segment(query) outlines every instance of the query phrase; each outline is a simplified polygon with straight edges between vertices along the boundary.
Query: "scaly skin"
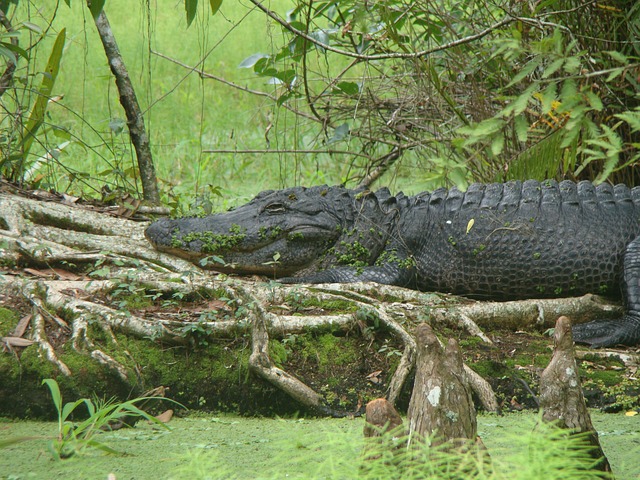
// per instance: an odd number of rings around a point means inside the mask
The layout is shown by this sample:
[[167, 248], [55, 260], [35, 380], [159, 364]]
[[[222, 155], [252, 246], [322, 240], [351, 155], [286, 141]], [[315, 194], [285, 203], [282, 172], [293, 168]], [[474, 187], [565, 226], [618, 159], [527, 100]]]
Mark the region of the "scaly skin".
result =
[[231, 211], [207, 217], [157, 221], [146, 230], [147, 238], [159, 249], [196, 261], [212, 255], [223, 259], [226, 264], [210, 263], [211, 268], [225, 272], [268, 275], [286, 283], [309, 283], [370, 281], [422, 290], [455, 293], [483, 299], [513, 299], [572, 296], [594, 293], [624, 297], [626, 314], [618, 321], [597, 321], [573, 327], [575, 340], [597, 347], [619, 344], [634, 345], [640, 342], [640, 189], [606, 185], [595, 187], [588, 182], [525, 181], [500, 184], [474, 184], [465, 192], [441, 189], [411, 197], [400, 194], [394, 197], [385, 188], [376, 192], [359, 192], [339, 187], [295, 188], [264, 192], [247, 204]]

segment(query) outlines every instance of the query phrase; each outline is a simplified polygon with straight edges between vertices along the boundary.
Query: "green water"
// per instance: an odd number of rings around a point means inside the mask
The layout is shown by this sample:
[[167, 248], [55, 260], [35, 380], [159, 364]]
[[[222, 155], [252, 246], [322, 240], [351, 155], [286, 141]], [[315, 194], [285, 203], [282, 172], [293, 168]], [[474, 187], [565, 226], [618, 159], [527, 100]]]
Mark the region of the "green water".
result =
[[[160, 430], [148, 424], [141, 424], [134, 428], [100, 434], [100, 441], [128, 455], [122, 456], [106, 455], [101, 452], [89, 450], [85, 455], [55, 462], [48, 451], [46, 440], [36, 440], [19, 444], [0, 450], [0, 479], [106, 479], [111, 472], [117, 479], [242, 478], [351, 478], [357, 474], [362, 445], [363, 419], [293, 419], [245, 418], [234, 416], [194, 416], [171, 420], [171, 431]], [[600, 440], [618, 479], [640, 479], [640, 416], [630, 417], [623, 414], [593, 414], [593, 421], [600, 434]], [[535, 413], [479, 417], [479, 433], [495, 461], [518, 466], [522, 460], [518, 456], [526, 457], [528, 436], [536, 419]], [[50, 422], [15, 421], [0, 419], [0, 440], [15, 436], [54, 436], [57, 424]]]

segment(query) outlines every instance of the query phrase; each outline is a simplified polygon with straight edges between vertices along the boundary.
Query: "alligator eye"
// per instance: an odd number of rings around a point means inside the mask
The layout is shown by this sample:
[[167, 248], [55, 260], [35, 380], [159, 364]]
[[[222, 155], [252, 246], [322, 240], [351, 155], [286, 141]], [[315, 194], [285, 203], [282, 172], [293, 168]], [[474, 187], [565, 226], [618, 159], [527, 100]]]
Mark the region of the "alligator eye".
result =
[[264, 209], [267, 213], [272, 214], [276, 214], [285, 212], [286, 208], [285, 207], [282, 203], [274, 203], [267, 205]]

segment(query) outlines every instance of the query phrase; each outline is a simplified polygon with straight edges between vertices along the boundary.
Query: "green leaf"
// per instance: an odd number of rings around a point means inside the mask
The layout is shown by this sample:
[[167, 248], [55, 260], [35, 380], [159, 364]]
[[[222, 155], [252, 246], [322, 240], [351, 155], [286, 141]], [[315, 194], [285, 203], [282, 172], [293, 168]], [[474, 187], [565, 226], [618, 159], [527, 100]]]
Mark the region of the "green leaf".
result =
[[269, 58], [269, 56], [270, 55], [257, 53], [250, 56], [244, 59], [238, 66], [238, 68], [252, 68], [258, 61], [262, 59]]
[[501, 129], [504, 125], [504, 120], [497, 118], [490, 118], [480, 122], [472, 127], [468, 128], [461, 128], [460, 131], [464, 133], [468, 131], [473, 137], [484, 137], [489, 136], [495, 133]]
[[282, 71], [278, 72], [274, 75], [273, 76], [288, 85], [290, 85], [295, 82], [294, 81], [296, 77], [296, 71], [292, 69]]
[[629, 58], [625, 55], [622, 53], [618, 51], [607, 51], [603, 53], [605, 53], [610, 56], [613, 60], [617, 61], [625, 65], [629, 64]]
[[587, 91], [586, 93], [586, 97], [588, 102], [594, 110], [598, 111], [602, 111], [603, 108], [603, 104], [601, 100], [596, 94], [591, 91]]
[[620, 67], [611, 71], [607, 77], [606, 82], [610, 82], [619, 76], [624, 72], [626, 68], [624, 67]]
[[277, 106], [281, 106], [291, 98], [296, 96], [295, 92], [294, 90], [286, 89], [286, 91], [281, 95], [277, 98], [276, 104]]
[[517, 137], [520, 142], [526, 142], [528, 137], [528, 133], [529, 125], [524, 115], [520, 115], [515, 118], [514, 122], [514, 126]]
[[341, 125], [335, 128], [333, 137], [329, 139], [327, 143], [331, 144], [345, 139], [349, 134], [350, 130], [348, 122]]
[[44, 379], [41, 384], [46, 384], [50, 391], [52, 396], [52, 399], [58, 413], [62, 413], [62, 397], [57, 382], [53, 379]]
[[537, 84], [534, 83], [528, 86], [525, 91], [517, 97], [502, 111], [502, 115], [506, 117], [510, 115], [518, 116], [526, 109], [530, 100], [533, 95], [537, 90]]
[[620, 119], [624, 121], [629, 124], [633, 131], [640, 131], [640, 111], [628, 111], [620, 114], [616, 114], [615, 117]]
[[506, 87], [510, 87], [518, 83], [533, 72], [539, 65], [541, 61], [540, 57], [535, 57], [537, 58], [532, 59], [529, 63], [522, 68], [519, 73], [514, 76], [512, 80], [508, 83]]
[[31, 22], [25, 21], [20, 24], [29, 30], [39, 35], [40, 35], [44, 32], [40, 26], [33, 23]]
[[212, 15], [215, 15], [221, 6], [223, 0], [210, 0], [210, 6]]
[[357, 83], [353, 82], [341, 81], [343, 82], [339, 82], [336, 86], [339, 90], [348, 95], [354, 95], [359, 93], [359, 86]]
[[564, 67], [564, 71], [569, 74], [574, 74], [578, 72], [582, 65], [581, 58], [572, 56], [565, 59]]
[[568, 79], [563, 82], [559, 98], [563, 105], [567, 104], [569, 101], [573, 101], [573, 97], [577, 96], [577, 87], [575, 81], [571, 79]]
[[565, 58], [559, 58], [553, 62], [547, 67], [544, 70], [543, 75], [542, 73], [542, 78], [547, 78], [552, 75], [560, 69], [565, 62]]
[[95, 20], [102, 11], [105, 3], [105, 0], [91, 0], [88, 4], [91, 14]]
[[196, 15], [197, 11], [198, 0], [185, 0], [185, 7], [187, 23], [187, 27], [189, 27], [193, 21]]
[[556, 83], [551, 83], [545, 89], [542, 93], [541, 99], [541, 109], [542, 113], [546, 115], [553, 113], [553, 103], [556, 98]]
[[7, 44], [2, 43], [1, 45], [0, 43], [0, 56], [2, 56], [8, 59], [12, 64], [16, 64], [17, 62], [17, 58], [7, 47], [6, 49]]
[[493, 154], [497, 156], [498, 155], [503, 151], [504, 145], [504, 135], [502, 134], [498, 134], [493, 140], [491, 144], [491, 150]]
[[66, 29], [63, 28], [59, 33], [54, 44], [45, 69], [42, 82], [36, 99], [22, 136], [22, 149], [25, 159], [33, 143], [37, 131], [44, 121], [45, 114], [49, 99], [59, 71], [60, 63], [65, 43], [66, 33]]
[[208, 265], [210, 262], [214, 262], [219, 264], [222, 265], [226, 265], [226, 262], [220, 257], [213, 255], [211, 255], [200, 260], [200, 265], [204, 267]]
[[9, 43], [1, 42], [0, 45], [14, 53], [16, 53], [22, 57], [27, 60], [29, 60], [27, 52], [23, 49], [18, 46], [11, 43]]
[[124, 453], [120, 451], [114, 449], [103, 443], [99, 442], [96, 440], [90, 440], [86, 442], [87, 445], [113, 455], [124, 455]]
[[79, 400], [65, 404], [63, 410], [62, 408], [61, 417], [64, 422], [72, 412], [81, 404], [85, 402], [85, 399], [79, 399]]

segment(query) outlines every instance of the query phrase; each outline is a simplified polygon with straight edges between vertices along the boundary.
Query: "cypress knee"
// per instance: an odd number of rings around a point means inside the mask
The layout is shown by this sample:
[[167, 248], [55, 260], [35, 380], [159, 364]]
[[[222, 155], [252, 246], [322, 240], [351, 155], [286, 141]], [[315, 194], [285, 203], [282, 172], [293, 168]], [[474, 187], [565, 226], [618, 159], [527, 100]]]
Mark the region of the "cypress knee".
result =
[[472, 399], [471, 390], [468, 384], [457, 342], [453, 338], [449, 340], [447, 346], [443, 348], [428, 324], [423, 324], [417, 327], [416, 336], [417, 345], [416, 376], [408, 411], [409, 428], [411, 437], [425, 438], [435, 433], [434, 443], [439, 444], [451, 440], [457, 441], [464, 439], [475, 441], [477, 430], [476, 413]]
[[611, 472], [611, 467], [600, 445], [597, 432], [593, 426], [583, 394], [579, 378], [572, 337], [571, 322], [567, 317], [561, 316], [556, 323], [554, 338], [554, 351], [551, 361], [541, 375], [540, 382], [540, 395], [539, 399], [540, 407], [543, 411], [543, 421], [550, 423], [555, 423], [558, 427], [571, 430], [573, 434], [582, 434], [593, 447], [590, 453], [596, 461], [594, 469]]

